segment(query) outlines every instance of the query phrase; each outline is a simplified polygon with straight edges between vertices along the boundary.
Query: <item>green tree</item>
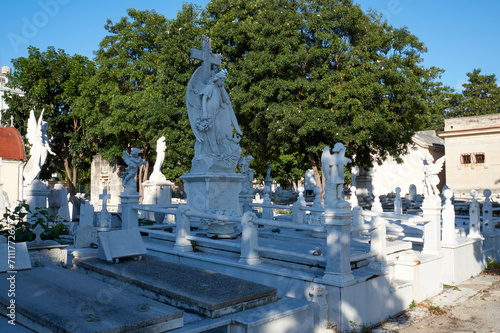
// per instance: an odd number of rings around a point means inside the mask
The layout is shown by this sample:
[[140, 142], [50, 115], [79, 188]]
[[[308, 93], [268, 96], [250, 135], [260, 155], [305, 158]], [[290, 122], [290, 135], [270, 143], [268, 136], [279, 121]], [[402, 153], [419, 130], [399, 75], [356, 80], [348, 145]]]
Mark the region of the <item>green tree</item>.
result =
[[85, 121], [88, 136], [106, 159], [121, 158], [123, 150], [129, 150], [133, 147], [141, 149], [143, 159], [149, 163], [140, 169], [138, 180], [139, 184], [147, 179], [149, 166], [155, 157], [156, 139], [165, 135], [167, 147], [164, 172], [169, 179], [177, 178], [187, 171], [194, 153], [194, 135], [191, 133], [184, 99], [187, 84], [195, 67], [190, 58], [190, 49], [194, 44], [195, 37], [200, 35], [197, 20], [200, 9], [190, 5], [185, 5], [174, 20], [168, 20], [162, 15], [154, 11], [141, 11], [130, 8], [127, 12], [128, 16], [115, 23], [108, 19], [105, 28], [109, 34], [101, 41], [95, 60], [98, 67], [96, 74], [85, 86], [79, 102], [78, 112]]
[[461, 94], [456, 94], [451, 101], [451, 106], [447, 114], [448, 117], [452, 117], [475, 116], [500, 112], [500, 88], [497, 84], [495, 74], [487, 75], [481, 75], [481, 69], [474, 69], [473, 72], [466, 73], [469, 79], [468, 82], [463, 85], [464, 89]]
[[299, 0], [212, 0], [207, 6], [204, 18], [215, 51], [222, 53], [228, 73], [228, 88], [244, 134], [242, 144], [246, 152], [255, 157], [256, 170], [264, 173], [266, 161], [279, 161], [282, 154], [297, 156], [303, 170], [312, 167], [319, 176], [321, 152], [326, 145], [333, 146], [335, 142], [343, 142], [348, 148], [348, 153], [358, 166], [369, 166], [374, 162], [380, 162], [389, 155], [397, 157], [409, 149], [414, 132], [425, 128], [440, 114], [445, 103], [434, 103], [433, 93], [443, 88], [433, 81], [441, 75], [438, 68], [425, 69], [421, 66], [422, 55], [426, 50], [422, 42], [406, 28], [397, 29], [387, 24], [375, 13], [366, 14], [349, 0]]
[[56, 51], [54, 47], [50, 47], [43, 53], [37, 48], [30, 46], [28, 50], [28, 58], [20, 57], [12, 60], [14, 69], [9, 78], [9, 86], [23, 90], [26, 95], [7, 95], [6, 100], [9, 106], [4, 115], [8, 117], [13, 115], [16, 128], [22, 133], [26, 133], [26, 127], [30, 111], [33, 107], [38, 118], [43, 108], [45, 110], [43, 117], [49, 124], [48, 135], [51, 139], [50, 144], [55, 156], [49, 155], [46, 165], [42, 171], [42, 178], [49, 178], [52, 172], [58, 172], [64, 181], [68, 181], [70, 194], [74, 194], [79, 177], [87, 175], [84, 170], [88, 170], [91, 149], [87, 141], [83, 140], [84, 132], [81, 120], [72, 110], [76, 99], [79, 95], [81, 85], [93, 75], [95, 70], [95, 64], [84, 56], [78, 55], [70, 56], [60, 49]]

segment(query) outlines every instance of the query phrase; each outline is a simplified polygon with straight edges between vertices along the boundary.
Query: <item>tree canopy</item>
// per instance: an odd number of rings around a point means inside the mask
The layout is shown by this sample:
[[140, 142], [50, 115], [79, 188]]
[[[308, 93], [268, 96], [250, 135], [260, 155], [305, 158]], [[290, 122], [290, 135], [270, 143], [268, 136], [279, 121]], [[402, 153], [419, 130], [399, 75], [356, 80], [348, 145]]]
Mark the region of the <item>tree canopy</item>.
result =
[[476, 116], [500, 112], [500, 88], [497, 84], [495, 74], [487, 75], [481, 75], [481, 69], [475, 69], [467, 74], [469, 81], [463, 85], [464, 88], [461, 94], [456, 94], [451, 101], [451, 106], [447, 113], [448, 118], [449, 117]]
[[[190, 49], [196, 36], [200, 35], [198, 26], [193, 23], [200, 10], [194, 6], [185, 5], [183, 9], [174, 20], [168, 20], [162, 15], [154, 11], [140, 11], [133, 9], [127, 10], [128, 16], [115, 23], [109, 19], [105, 27], [109, 34], [101, 42], [97, 51], [95, 61], [98, 67], [96, 73], [87, 83], [79, 103], [78, 113], [84, 119], [88, 137], [98, 148], [105, 158], [109, 159], [122, 156], [122, 150], [138, 147], [142, 150], [141, 156], [148, 161], [154, 161], [157, 138], [166, 136], [165, 174], [170, 179], [176, 178], [187, 171], [194, 153], [194, 137], [190, 130], [184, 99], [186, 86], [195, 67], [190, 60]], [[147, 167], [142, 169], [140, 183], [147, 179]]]
[[35, 109], [37, 119], [44, 108], [43, 118], [49, 123], [48, 135], [51, 139], [50, 145], [56, 156], [49, 155], [47, 162], [40, 177], [49, 179], [52, 172], [58, 172], [64, 180], [68, 180], [70, 193], [74, 194], [79, 175], [89, 177], [85, 171], [88, 170], [92, 147], [83, 138], [85, 132], [80, 119], [73, 111], [75, 101], [79, 95], [81, 86], [86, 80], [94, 74], [95, 68], [94, 63], [84, 56], [78, 55], [69, 56], [62, 49], [57, 50], [53, 47], [49, 47], [44, 53], [37, 48], [30, 46], [28, 50], [28, 58], [20, 57], [12, 60], [14, 68], [10, 76], [9, 87], [20, 89], [26, 92], [24, 96], [8, 94], [6, 98], [9, 107], [5, 112], [6, 116], [14, 115], [15, 127], [25, 135], [27, 123], [31, 109]]
[[357, 166], [370, 166], [372, 162], [382, 162], [387, 155], [397, 157], [409, 148], [413, 133], [431, 124], [439, 113], [443, 113], [444, 101], [434, 102], [434, 93], [444, 88], [434, 81], [442, 72], [436, 68], [425, 69], [421, 64], [422, 55], [426, 50], [423, 43], [406, 28], [394, 28], [374, 13], [366, 14], [349, 0], [269, 0], [213, 0], [207, 5], [204, 19], [215, 50], [222, 53], [228, 73], [228, 83], [232, 100], [244, 133], [243, 143], [245, 150], [256, 158], [257, 168], [265, 171], [265, 161], [278, 161], [283, 154], [297, 156], [302, 169], [319, 168], [320, 154], [326, 145], [332, 146], [343, 141]]

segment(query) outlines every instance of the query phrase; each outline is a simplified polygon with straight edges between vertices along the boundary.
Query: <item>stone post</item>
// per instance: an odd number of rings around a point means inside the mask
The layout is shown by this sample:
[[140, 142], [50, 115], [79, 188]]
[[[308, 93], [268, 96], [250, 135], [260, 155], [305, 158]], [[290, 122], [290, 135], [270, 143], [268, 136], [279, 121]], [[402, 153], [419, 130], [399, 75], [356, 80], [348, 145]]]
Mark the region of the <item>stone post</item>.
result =
[[369, 268], [385, 272], [387, 270], [386, 255], [386, 220], [380, 217], [376, 217], [372, 223], [374, 228], [371, 233], [370, 251], [373, 251], [377, 252], [377, 256], [369, 263]]
[[[267, 205], [271, 205], [272, 203], [270, 197], [271, 188], [270, 187], [266, 185], [264, 188], [263, 192], [264, 192], [263, 204]], [[273, 209], [271, 208], [262, 207], [262, 218], [265, 219], [272, 220], [273, 218]]]
[[470, 193], [472, 200], [469, 210], [470, 217], [469, 226], [469, 234], [466, 236], [469, 238], [482, 238], [480, 231], [480, 207], [478, 202], [476, 198], [478, 194], [477, 190], [473, 189]]
[[174, 249], [180, 252], [193, 252], [191, 241], [186, 237], [190, 235], [190, 219], [187, 215], [188, 207], [184, 205], [180, 205], [177, 209], [175, 220], [176, 220], [176, 240], [175, 244]]
[[352, 215], [350, 205], [344, 201], [340, 201], [336, 207], [332, 208], [329, 207], [325, 208], [325, 225], [327, 232], [327, 262], [323, 279], [333, 282], [341, 286], [350, 281], [355, 280], [351, 272], [350, 257], [350, 247], [351, 239], [350, 234], [352, 219]]
[[457, 244], [455, 224], [455, 212], [454, 207], [450, 199], [453, 197], [453, 193], [450, 188], [443, 190], [443, 194], [446, 200], [443, 208], [442, 215], [442, 241], [443, 245], [447, 245], [452, 246]]
[[383, 208], [379, 197], [380, 195], [380, 191], [376, 189], [374, 189], [372, 193], [373, 193], [374, 197], [373, 203], [371, 209], [372, 212], [383, 212]]
[[402, 208], [401, 189], [400, 187], [396, 187], [395, 192], [396, 192], [394, 202], [394, 213], [398, 214], [402, 214], [403, 212]]
[[141, 197], [137, 191], [133, 190], [129, 190], [125, 189], [120, 196], [121, 200], [122, 216], [122, 230], [129, 229], [138, 228], [138, 213], [137, 209], [132, 209], [132, 205], [138, 205], [140, 197]]
[[252, 220], [257, 217], [254, 213], [250, 212], [245, 212], [241, 220], [242, 229], [241, 246], [241, 255], [239, 263], [243, 264], [252, 265], [258, 265], [262, 263], [259, 257], [258, 251], [255, 250], [258, 245], [258, 231], [256, 226]]
[[305, 187], [301, 186], [298, 188], [299, 194], [297, 201], [293, 204], [292, 209], [292, 222], [295, 223], [304, 223], [304, 216], [305, 212], [300, 208], [307, 206], [304, 196], [303, 197], [304, 192], [304, 188]]
[[483, 195], [485, 196], [485, 200], [483, 204], [483, 234], [487, 235], [491, 235], [495, 233], [494, 228], [492, 216], [492, 203], [490, 199], [492, 193], [491, 190], [487, 189], [483, 191]]
[[434, 255], [438, 255], [441, 249], [441, 201], [439, 196], [434, 195], [426, 198], [425, 199], [422, 204], [423, 216], [425, 219], [429, 219], [431, 221], [424, 225], [424, 241], [422, 253]]

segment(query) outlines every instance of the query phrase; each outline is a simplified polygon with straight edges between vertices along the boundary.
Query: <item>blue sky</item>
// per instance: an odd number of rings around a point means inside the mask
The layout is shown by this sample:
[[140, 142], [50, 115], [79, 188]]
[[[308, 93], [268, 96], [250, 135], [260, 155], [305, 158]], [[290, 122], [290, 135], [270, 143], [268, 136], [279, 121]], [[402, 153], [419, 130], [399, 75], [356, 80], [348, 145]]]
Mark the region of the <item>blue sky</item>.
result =
[[[442, 79], [443, 83], [457, 89], [467, 80], [466, 73], [480, 67], [483, 74], [495, 74], [500, 81], [500, 40], [498, 36], [500, 32], [500, 1], [496, 0], [467, 1], [460, 0], [355, 0], [366, 11], [370, 7], [382, 13], [392, 26], [399, 27], [407, 26], [428, 48], [423, 65], [427, 67], [434, 66], [445, 69]], [[93, 53], [105, 35], [104, 26], [107, 18], [117, 21], [126, 14], [126, 8], [153, 9], [169, 18], [174, 18], [182, 6], [183, 0], [86, 0], [21, 0], [4, 2], [1, 7], [2, 13], [0, 40], [0, 57], [2, 64], [11, 66], [11, 59], [22, 56], [27, 56], [27, 45], [32, 45], [44, 51], [50, 46], [63, 49], [70, 54], [81, 54], [93, 59]], [[192, 2], [205, 7], [209, 0], [196, 0]]]

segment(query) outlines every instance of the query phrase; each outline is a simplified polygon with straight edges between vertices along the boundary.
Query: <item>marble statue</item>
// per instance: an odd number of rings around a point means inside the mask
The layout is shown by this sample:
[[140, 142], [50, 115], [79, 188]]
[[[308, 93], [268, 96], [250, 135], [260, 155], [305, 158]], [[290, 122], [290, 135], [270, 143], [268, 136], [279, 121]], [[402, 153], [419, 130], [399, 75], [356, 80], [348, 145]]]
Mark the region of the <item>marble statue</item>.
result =
[[[196, 138], [195, 149], [195, 156], [192, 166], [196, 168], [196, 161], [202, 160], [204, 171], [228, 171], [235, 168], [240, 156], [241, 151], [239, 143], [242, 132], [239, 126], [228, 94], [224, 87], [227, 77], [223, 72], [217, 71], [220, 64], [220, 55], [215, 55], [211, 53], [210, 39], [203, 35], [202, 50], [192, 50], [192, 54], [200, 51], [199, 57], [194, 57], [203, 61], [202, 65], [194, 73], [189, 82], [186, 97], [187, 110], [191, 127]], [[214, 165], [218, 165], [222, 170], [210, 169]]]
[[31, 185], [36, 178], [37, 180], [46, 161], [48, 153], [55, 155], [50, 148], [49, 144], [49, 140], [46, 132], [48, 128], [48, 123], [43, 120], [43, 109], [37, 123], [34, 110], [31, 110], [29, 119], [28, 121], [27, 136], [28, 141], [31, 146], [30, 153], [30, 157], [24, 168], [23, 174], [26, 184], [27, 185]]
[[241, 157], [239, 162], [241, 166], [241, 174], [245, 176], [245, 177], [242, 184], [242, 192], [244, 193], [248, 193], [253, 195], [254, 189], [253, 190], [254, 171], [249, 165], [250, 162], [254, 160], [252, 156], [248, 156], [246, 157]]
[[127, 166], [125, 171], [122, 176], [122, 184], [125, 189], [130, 188], [135, 188], [136, 186], [135, 177], [140, 166], [146, 164], [139, 155], [140, 149], [133, 147], [130, 154], [126, 151], [123, 151], [123, 158]]
[[165, 137], [163, 136], [157, 140], [157, 144], [156, 148], [157, 154], [156, 161], [154, 165], [152, 174], [150, 176], [149, 180], [154, 182], [157, 183], [163, 183], [167, 182], [165, 175], [163, 174], [161, 170], [165, 157], [165, 152], [166, 148]]
[[342, 195], [344, 180], [344, 166], [353, 161], [345, 156], [346, 147], [341, 143], [336, 143], [332, 151], [333, 154], [330, 153], [330, 149], [327, 145], [323, 151], [321, 158], [322, 169], [325, 176], [325, 198], [325, 206], [327, 205], [326, 201], [343, 201], [343, 195]]
[[434, 195], [439, 195], [439, 190], [436, 188], [440, 181], [438, 176], [442, 169], [445, 161], [445, 156], [441, 157], [435, 163], [432, 155], [428, 154], [424, 161], [423, 177], [424, 193], [424, 197], [427, 198]]
[[272, 164], [268, 163], [267, 164], [268, 167], [266, 172], [266, 176], [265, 180], [271, 180], [271, 174], [272, 168]]

